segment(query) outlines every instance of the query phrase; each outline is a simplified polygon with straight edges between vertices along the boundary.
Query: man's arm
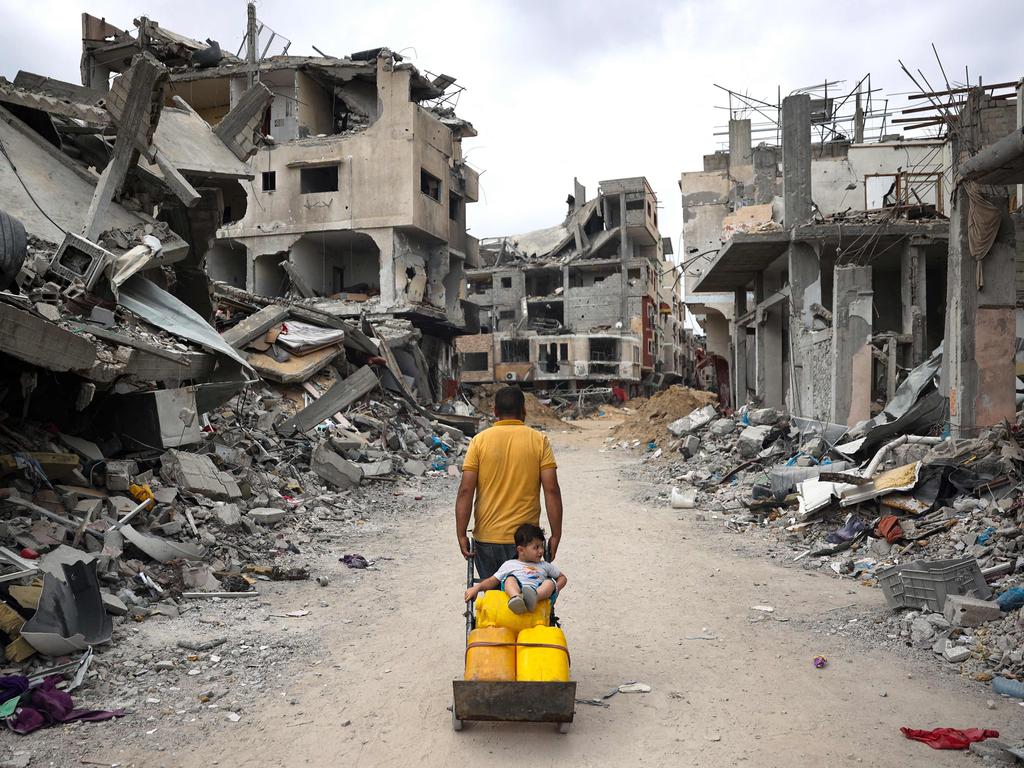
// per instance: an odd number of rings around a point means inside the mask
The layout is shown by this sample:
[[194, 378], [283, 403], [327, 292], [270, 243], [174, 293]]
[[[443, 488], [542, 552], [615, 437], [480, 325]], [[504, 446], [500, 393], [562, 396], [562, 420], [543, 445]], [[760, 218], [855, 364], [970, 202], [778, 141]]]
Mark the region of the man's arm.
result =
[[473, 471], [464, 471], [457, 494], [455, 511], [457, 536], [462, 555], [467, 558], [472, 557], [467, 532], [473, 508], [473, 503], [477, 485], [478, 473]]
[[562, 518], [563, 508], [560, 488], [557, 477], [557, 469], [553, 468], [541, 469], [540, 477], [545, 499], [545, 505], [550, 531], [548, 542], [548, 560], [553, 561], [556, 555], [562, 532]]

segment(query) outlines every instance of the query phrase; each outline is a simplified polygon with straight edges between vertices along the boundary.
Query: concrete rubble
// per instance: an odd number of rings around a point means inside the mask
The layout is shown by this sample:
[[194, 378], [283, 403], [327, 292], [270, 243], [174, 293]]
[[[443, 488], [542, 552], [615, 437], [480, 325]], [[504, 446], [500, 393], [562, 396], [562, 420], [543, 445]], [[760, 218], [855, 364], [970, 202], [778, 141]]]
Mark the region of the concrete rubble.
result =
[[[83, 697], [133, 711], [156, 705], [133, 682], [151, 672], [174, 678], [238, 668], [242, 685], [288, 660], [287, 637], [270, 652], [254, 640], [215, 638], [195, 615], [231, 603], [263, 608], [260, 582], [309, 579], [321, 558], [339, 559], [333, 532], [404, 510], [405, 489], [415, 489], [416, 500], [433, 480], [447, 487], [482, 419], [443, 403], [455, 350], [451, 335], [466, 331], [456, 278], [448, 300], [433, 280], [416, 295], [382, 301], [316, 287], [304, 291], [301, 269], [286, 290], [266, 296], [245, 289], [267, 286], [210, 282], [205, 257], [233, 204], [244, 210], [245, 186], [255, 175], [246, 160], [273, 140], [258, 131], [274, 97], [264, 85], [241, 80], [219, 123], [212, 127], [179, 95], [171, 83], [200, 74], [188, 61], [214, 48], [169, 32], [150, 19], [137, 20], [138, 37], [84, 13], [83, 38], [90, 82], [85, 87], [20, 72], [14, 83], [0, 79], [0, 141], [19, 162], [1, 168], [0, 224], [15, 236], [0, 247], [0, 438], [0, 630], [7, 674], [78, 671]], [[443, 92], [385, 48], [368, 60], [271, 57], [277, 66], [411, 81], [414, 101], [440, 97]], [[180, 654], [140, 652], [140, 637], [164, 622], [180, 623]], [[458, 139], [473, 128], [450, 110], [415, 108]], [[460, 162], [451, 171], [467, 200], [475, 199], [476, 173]], [[197, 693], [202, 708], [230, 699], [228, 679]], [[337, 141], [368, 129], [352, 101]], [[429, 268], [449, 261], [448, 249], [434, 250]], [[243, 62], [225, 53], [220, 65], [230, 70]], [[463, 224], [459, 247], [476, 249]]]
[[[640, 452], [643, 460], [634, 473], [657, 489], [643, 499], [663, 504], [731, 534], [756, 538], [773, 559], [881, 590], [877, 619], [872, 624], [890, 640], [924, 650], [979, 681], [1024, 678], [1024, 546], [1021, 525], [1024, 521], [1024, 410], [1014, 422], [982, 431], [976, 438], [958, 440], [933, 434], [941, 429], [941, 421], [919, 422], [914, 432], [895, 432], [883, 422], [862, 424], [853, 429], [792, 417], [781, 410], [744, 407], [733, 413], [727, 409], [700, 429], [681, 431], [678, 425], [691, 417], [682, 410], [664, 414], [658, 435], [629, 431], [631, 439], [609, 436], [605, 450]], [[917, 392], [918, 403], [929, 400], [929, 384]]]

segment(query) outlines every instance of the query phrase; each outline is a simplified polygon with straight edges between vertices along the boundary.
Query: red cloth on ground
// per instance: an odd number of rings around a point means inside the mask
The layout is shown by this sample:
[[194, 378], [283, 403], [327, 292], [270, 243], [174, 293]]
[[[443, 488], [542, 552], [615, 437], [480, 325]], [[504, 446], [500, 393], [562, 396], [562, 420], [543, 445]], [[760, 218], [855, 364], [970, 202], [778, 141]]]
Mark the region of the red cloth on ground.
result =
[[971, 743], [999, 737], [999, 732], [991, 729], [970, 728], [966, 729], [944, 728], [937, 728], [930, 730], [920, 730], [907, 727], [901, 727], [901, 732], [909, 739], [919, 741], [927, 744], [934, 749], [954, 749], [958, 750], [967, 749]]
[[893, 544], [904, 536], [904, 532], [901, 527], [898, 518], [894, 515], [888, 515], [881, 518], [875, 530], [876, 535], [880, 537], [884, 537], [889, 544]]

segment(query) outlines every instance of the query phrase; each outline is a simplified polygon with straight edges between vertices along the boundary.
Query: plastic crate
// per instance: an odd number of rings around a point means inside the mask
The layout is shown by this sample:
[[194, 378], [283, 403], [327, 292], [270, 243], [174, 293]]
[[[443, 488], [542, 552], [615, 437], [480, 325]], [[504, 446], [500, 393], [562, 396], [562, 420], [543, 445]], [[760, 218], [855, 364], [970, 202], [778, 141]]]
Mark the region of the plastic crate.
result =
[[942, 612], [947, 595], [969, 596], [981, 599], [988, 599], [991, 593], [976, 559], [970, 556], [964, 558], [932, 561], [916, 561], [881, 571], [878, 577], [889, 607], [893, 608], [906, 607], [918, 609], [925, 608], [935, 612]]

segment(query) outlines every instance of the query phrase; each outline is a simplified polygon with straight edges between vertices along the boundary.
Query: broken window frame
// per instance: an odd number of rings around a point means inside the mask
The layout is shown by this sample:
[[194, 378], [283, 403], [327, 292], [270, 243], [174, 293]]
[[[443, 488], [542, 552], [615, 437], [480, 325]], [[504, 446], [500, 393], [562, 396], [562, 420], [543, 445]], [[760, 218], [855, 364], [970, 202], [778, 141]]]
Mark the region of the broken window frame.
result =
[[490, 370], [490, 362], [488, 352], [462, 352], [460, 355], [460, 367], [463, 372], [485, 372]]
[[264, 192], [271, 192], [276, 191], [276, 171], [265, 171], [261, 173], [261, 190]]
[[421, 167], [420, 172], [420, 192], [426, 197], [432, 200], [436, 203], [440, 204], [443, 190], [443, 183], [441, 179], [435, 176], [425, 169]]
[[529, 339], [510, 338], [501, 340], [500, 345], [501, 361], [504, 363], [523, 363], [530, 362], [530, 348]]
[[[900, 173], [880, 173], [876, 174], [865, 174], [864, 179], [864, 211], [877, 210], [883, 210], [894, 207], [899, 204], [901, 198]], [[891, 192], [886, 192], [882, 194], [882, 204], [879, 208], [869, 207], [869, 179], [873, 178], [885, 178], [893, 180], [895, 187], [890, 186]], [[891, 195], [893, 202], [891, 205], [885, 205], [885, 198]]]

